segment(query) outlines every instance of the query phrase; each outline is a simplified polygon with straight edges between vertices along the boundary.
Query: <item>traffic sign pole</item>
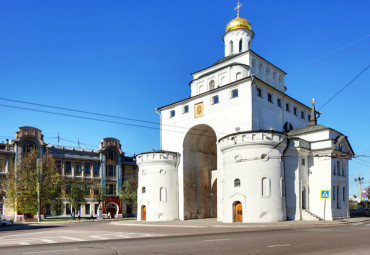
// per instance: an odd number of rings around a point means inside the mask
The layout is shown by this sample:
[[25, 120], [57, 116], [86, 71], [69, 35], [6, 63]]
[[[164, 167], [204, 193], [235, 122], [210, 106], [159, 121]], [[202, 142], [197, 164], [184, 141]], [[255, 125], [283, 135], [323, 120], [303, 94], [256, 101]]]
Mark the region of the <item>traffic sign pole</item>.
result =
[[325, 224], [325, 218], [326, 204], [326, 199], [324, 199], [324, 220], [323, 218], [324, 222]]

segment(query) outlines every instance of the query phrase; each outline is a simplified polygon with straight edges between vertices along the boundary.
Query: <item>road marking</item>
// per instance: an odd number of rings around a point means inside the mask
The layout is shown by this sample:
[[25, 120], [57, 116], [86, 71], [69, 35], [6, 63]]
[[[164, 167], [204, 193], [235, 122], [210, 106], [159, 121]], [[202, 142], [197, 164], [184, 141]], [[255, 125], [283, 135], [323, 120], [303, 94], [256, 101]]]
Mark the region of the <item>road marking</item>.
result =
[[71, 249], [67, 250], [56, 250], [48, 251], [32, 252], [26, 252], [22, 254], [34, 254], [47, 253], [62, 252], [76, 251], [79, 249]]
[[30, 245], [30, 243], [26, 242], [17, 242], [21, 245]]
[[291, 246], [291, 244], [283, 244], [279, 245], [275, 245], [267, 246], [268, 248], [281, 247], [287, 246]]
[[57, 242], [49, 239], [38, 239], [40, 240], [47, 243], [55, 243]]
[[108, 240], [109, 238], [108, 237], [98, 236], [89, 236], [92, 238], [100, 239], [104, 240]]
[[132, 237], [125, 235], [113, 235], [120, 238], [132, 238]]
[[63, 238], [75, 241], [86, 241], [83, 239], [75, 238], [71, 237], [61, 236], [61, 238]]
[[202, 240], [205, 242], [210, 242], [217, 241], [221, 241], [232, 240], [230, 239], [214, 239], [210, 240]]

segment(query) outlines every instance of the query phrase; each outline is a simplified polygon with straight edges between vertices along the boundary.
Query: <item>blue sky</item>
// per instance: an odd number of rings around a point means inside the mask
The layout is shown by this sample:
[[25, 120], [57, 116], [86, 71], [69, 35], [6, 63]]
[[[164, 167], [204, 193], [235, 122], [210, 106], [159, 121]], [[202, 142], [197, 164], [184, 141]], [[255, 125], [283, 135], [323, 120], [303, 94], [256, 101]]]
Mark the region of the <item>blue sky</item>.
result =
[[[0, 97], [71, 108], [155, 122], [159, 120], [153, 109], [188, 97], [190, 93], [188, 84], [191, 79], [190, 73], [207, 67], [222, 57], [224, 48], [222, 38], [226, 24], [237, 15], [234, 10], [237, 1], [228, 0], [202, 1], [189, 0], [185, 1], [112, 1], [89, 0], [59, 1], [32, 1], [0, 0]], [[288, 73], [286, 80], [287, 94], [308, 105], [315, 96], [318, 110], [332, 96], [370, 63], [370, 21], [368, 12], [370, 5], [369, 0], [347, 1], [335, 0], [319, 1], [271, 1], [244, 0], [241, 16], [249, 20], [255, 33], [252, 47], [255, 52]], [[130, 154], [159, 148], [159, 130], [93, 121], [33, 112], [0, 106], [0, 139], [13, 138], [18, 127], [29, 125], [42, 129], [46, 142], [57, 143], [57, 134], [67, 140], [84, 142], [86, 147], [97, 146], [103, 137], [115, 137], [121, 140], [123, 150]], [[322, 109], [322, 116], [319, 123], [333, 128], [347, 135], [356, 153], [370, 155], [370, 136], [368, 131], [370, 124], [369, 102], [370, 86], [370, 69]], [[370, 158], [360, 157], [350, 162], [350, 194], [358, 193], [358, 186], [352, 181], [358, 173], [365, 177], [365, 182], [370, 182]], [[38, 107], [24, 105], [0, 100], [0, 104], [42, 109]], [[71, 114], [129, 123], [133, 122], [75, 113]], [[77, 146], [74, 142], [60, 141], [63, 145]], [[43, 110], [67, 113], [62, 111], [43, 108]]]

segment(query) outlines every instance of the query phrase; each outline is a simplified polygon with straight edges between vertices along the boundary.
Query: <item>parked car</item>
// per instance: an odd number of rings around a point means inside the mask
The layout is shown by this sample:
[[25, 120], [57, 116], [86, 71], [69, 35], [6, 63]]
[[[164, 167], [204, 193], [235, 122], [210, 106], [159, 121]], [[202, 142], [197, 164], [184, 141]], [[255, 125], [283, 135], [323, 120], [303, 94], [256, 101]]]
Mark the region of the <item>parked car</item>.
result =
[[349, 210], [351, 218], [352, 217], [370, 217], [370, 209], [366, 208], [360, 208], [356, 209], [351, 209]]
[[2, 220], [0, 218], [0, 225], [1, 227], [12, 226], [13, 224], [14, 223], [10, 221]]

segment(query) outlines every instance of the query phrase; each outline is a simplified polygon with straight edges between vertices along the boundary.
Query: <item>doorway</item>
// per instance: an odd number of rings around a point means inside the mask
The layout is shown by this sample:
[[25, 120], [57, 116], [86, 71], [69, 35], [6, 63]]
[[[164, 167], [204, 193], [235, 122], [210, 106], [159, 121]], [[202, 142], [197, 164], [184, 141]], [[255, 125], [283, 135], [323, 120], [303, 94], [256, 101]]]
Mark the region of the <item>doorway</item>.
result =
[[142, 209], [141, 212], [141, 219], [142, 221], [146, 221], [146, 207], [144, 204], [141, 209]]
[[242, 222], [243, 220], [243, 213], [242, 206], [241, 202], [237, 201], [233, 204], [233, 212], [234, 218], [234, 222]]

